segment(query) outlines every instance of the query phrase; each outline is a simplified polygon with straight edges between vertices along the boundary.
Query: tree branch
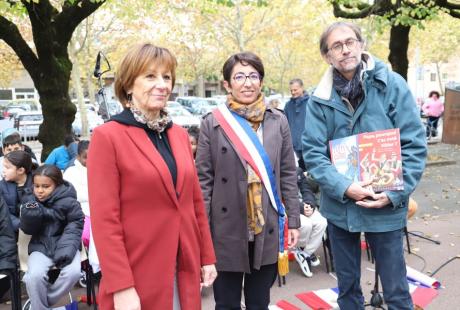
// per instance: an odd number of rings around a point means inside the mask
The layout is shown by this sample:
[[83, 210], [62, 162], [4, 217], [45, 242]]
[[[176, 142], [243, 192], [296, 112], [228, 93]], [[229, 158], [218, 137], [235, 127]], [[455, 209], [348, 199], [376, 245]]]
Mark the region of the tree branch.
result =
[[66, 1], [63, 6], [61, 13], [59, 13], [55, 19], [54, 26], [55, 32], [60, 34], [57, 38], [58, 41], [66, 46], [69, 42], [76, 27], [86, 18], [99, 8], [107, 0], [100, 0], [96, 2], [96, 0], [80, 0], [71, 4], [70, 2]]
[[[27, 0], [21, 0], [21, 2], [28, 12], [28, 16], [31, 23], [33, 35], [36, 51], [39, 62], [50, 59], [49, 55], [53, 55], [53, 44], [49, 44], [49, 42], [54, 40], [54, 34], [50, 28], [51, 21], [58, 12], [51, 4], [48, 0], [41, 0], [37, 3]], [[42, 63], [42, 65], [48, 66], [50, 63]]]
[[36, 27], [41, 29], [47, 27], [53, 18], [58, 12], [56, 8], [52, 6], [49, 0], [41, 0], [37, 2], [26, 0], [21, 0], [21, 2], [24, 6], [28, 12], [29, 18], [31, 22], [33, 30]]
[[341, 17], [351, 19], [356, 19], [368, 17], [370, 14], [371, 16], [373, 6], [365, 6], [357, 11], [347, 11], [347, 8], [342, 8], [342, 6], [336, 2], [332, 2], [333, 8], [333, 12], [334, 16], [339, 17]]
[[446, 0], [440, 0], [436, 1], [436, 4], [440, 6], [449, 10], [460, 10], [460, 3], [458, 3], [458, 0], [456, 3], [452, 3]]
[[23, 65], [29, 73], [33, 79], [38, 78], [39, 74], [38, 58], [27, 44], [20, 33], [16, 25], [4, 17], [0, 15], [0, 39], [4, 40], [14, 51], [17, 55], [21, 61]]
[[448, 12], [448, 14], [455, 18], [460, 18], [460, 11], [456, 11], [452, 10]]

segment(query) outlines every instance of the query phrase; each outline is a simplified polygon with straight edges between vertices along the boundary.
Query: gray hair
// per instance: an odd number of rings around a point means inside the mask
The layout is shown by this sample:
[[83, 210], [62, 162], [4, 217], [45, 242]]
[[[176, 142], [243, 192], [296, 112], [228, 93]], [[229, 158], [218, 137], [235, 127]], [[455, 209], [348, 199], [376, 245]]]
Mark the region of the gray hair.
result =
[[334, 30], [338, 28], [347, 27], [351, 29], [355, 34], [357, 38], [360, 42], [364, 42], [363, 41], [362, 35], [360, 27], [353, 23], [352, 23], [340, 21], [339, 22], [335, 22], [330, 25], [325, 29], [321, 35], [320, 40], [320, 51], [322, 55], [326, 55], [328, 51], [329, 47], [327, 45], [327, 41], [329, 36]]
[[289, 83], [289, 85], [292, 85], [296, 83], [299, 84], [302, 88], [303, 86], [303, 81], [299, 78], [296, 78], [292, 79]]

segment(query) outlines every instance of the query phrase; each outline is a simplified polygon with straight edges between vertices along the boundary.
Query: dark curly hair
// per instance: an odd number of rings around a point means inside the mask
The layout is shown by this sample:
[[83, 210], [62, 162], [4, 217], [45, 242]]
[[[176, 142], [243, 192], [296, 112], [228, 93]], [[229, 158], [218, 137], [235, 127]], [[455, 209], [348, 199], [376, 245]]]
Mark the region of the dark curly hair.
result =
[[438, 98], [440, 98], [440, 93], [437, 91], [432, 91], [429, 93], [429, 97], [430, 99], [433, 95], [437, 95]]

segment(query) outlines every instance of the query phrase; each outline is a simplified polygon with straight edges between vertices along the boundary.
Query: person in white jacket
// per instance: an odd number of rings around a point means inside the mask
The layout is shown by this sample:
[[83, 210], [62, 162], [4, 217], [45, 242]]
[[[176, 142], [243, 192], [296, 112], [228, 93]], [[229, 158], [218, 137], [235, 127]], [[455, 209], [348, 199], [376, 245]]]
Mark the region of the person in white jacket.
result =
[[99, 262], [93, 240], [91, 231], [90, 220], [90, 212], [88, 194], [87, 167], [86, 169], [87, 152], [89, 145], [89, 141], [83, 140], [78, 143], [76, 160], [74, 161], [74, 165], [67, 168], [64, 173], [64, 179], [72, 183], [77, 193], [77, 198], [81, 205], [82, 210], [85, 215], [85, 226], [83, 232], [83, 240], [88, 247], [88, 257], [94, 273], [99, 272]]

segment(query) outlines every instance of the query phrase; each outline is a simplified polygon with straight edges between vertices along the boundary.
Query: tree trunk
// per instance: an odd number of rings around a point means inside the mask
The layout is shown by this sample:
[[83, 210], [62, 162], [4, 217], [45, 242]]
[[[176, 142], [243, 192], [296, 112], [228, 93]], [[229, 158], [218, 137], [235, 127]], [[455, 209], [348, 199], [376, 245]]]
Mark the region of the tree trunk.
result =
[[197, 84], [197, 93], [198, 97], [205, 97], [205, 82], [203, 74], [200, 74], [196, 80]]
[[90, 69], [86, 70], [86, 83], [88, 91], [89, 97], [89, 98], [91, 105], [96, 106], [96, 92], [94, 84], [92, 80], [93, 78], [93, 73]]
[[84, 102], [84, 98], [83, 89], [81, 83], [81, 72], [74, 44], [76, 43], [72, 40], [71, 40], [68, 48], [70, 56], [73, 61], [73, 69], [71, 75], [74, 87], [77, 95], [77, 99], [79, 110], [80, 110], [81, 132], [80, 131], [81, 136], [86, 138], [89, 137], [88, 120], [87, 115], [87, 111], [86, 106]]
[[40, 81], [34, 81], [40, 97], [40, 101], [44, 118], [44, 121], [40, 127], [38, 139], [42, 143], [43, 147], [41, 155], [41, 161], [43, 162], [54, 148], [63, 144], [65, 135], [71, 133], [71, 125], [74, 119], [76, 111], [76, 106], [71, 103], [69, 95], [69, 84], [70, 74], [72, 65], [68, 57], [57, 58], [57, 61], [52, 62], [52, 67], [47, 70], [41, 70]]
[[408, 66], [409, 62], [407, 56], [409, 41], [410, 26], [405, 26], [399, 25], [397, 26], [393, 26], [391, 27], [389, 48], [390, 52], [388, 59], [391, 64], [393, 71], [399, 73], [407, 81], [407, 76]]
[[441, 96], [445, 95], [444, 94], [444, 88], [443, 86], [441, 73], [440, 68], [439, 62], [436, 62], [435, 65], [436, 65], [436, 69], [438, 80], [440, 91]]

